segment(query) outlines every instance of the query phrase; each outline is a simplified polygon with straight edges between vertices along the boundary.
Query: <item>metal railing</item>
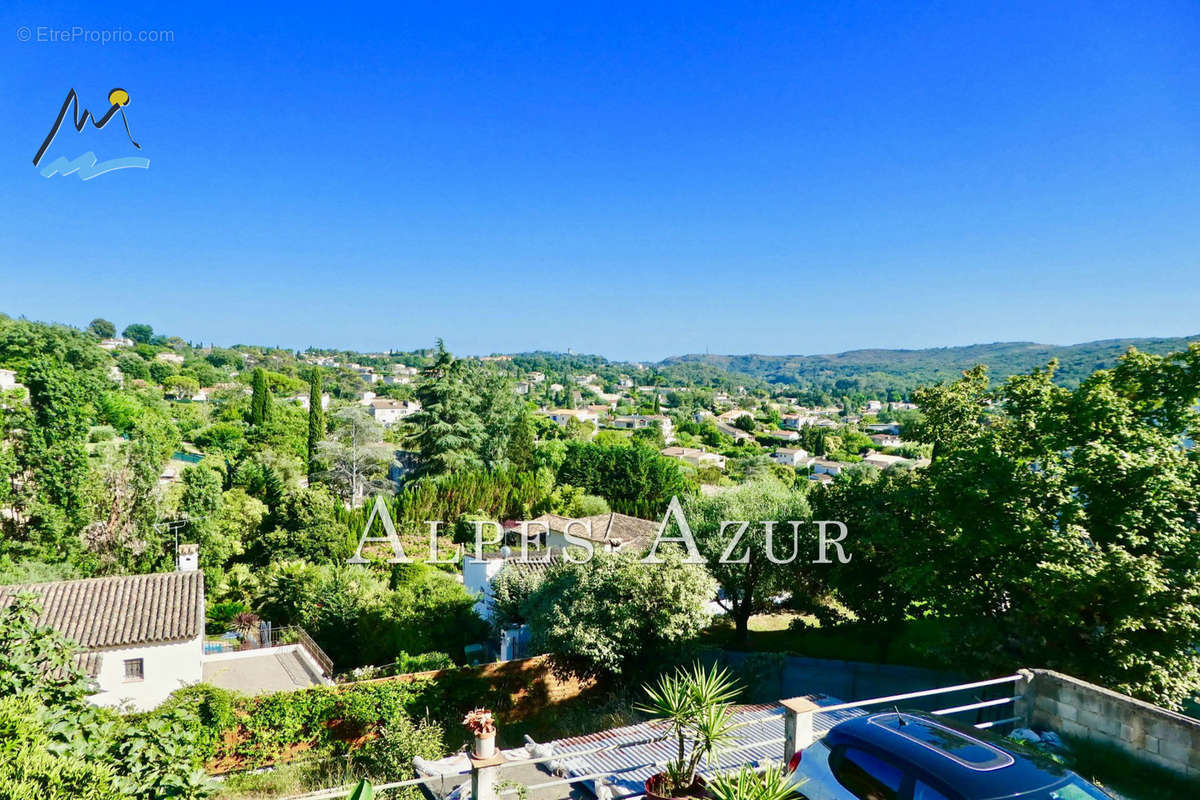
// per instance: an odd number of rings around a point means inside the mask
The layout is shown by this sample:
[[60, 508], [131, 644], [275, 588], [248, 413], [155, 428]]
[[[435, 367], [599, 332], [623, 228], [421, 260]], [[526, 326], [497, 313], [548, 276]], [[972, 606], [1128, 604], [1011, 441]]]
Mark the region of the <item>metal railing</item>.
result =
[[[561, 752], [535, 758], [479, 762], [472, 762], [469, 770], [448, 773], [383, 784], [374, 787], [376, 793], [471, 775], [471, 794], [469, 800], [497, 800], [516, 794], [524, 795], [529, 792], [611, 778], [652, 767], [665, 767], [669, 759], [661, 759], [618, 768], [556, 778], [542, 782], [515, 787], [497, 788], [497, 780], [502, 770], [603, 753], [617, 749], [662, 740], [657, 737], [647, 740], [619, 742], [587, 749]], [[823, 706], [813, 705], [810, 711], [797, 712], [786, 706], [785, 736], [762, 741], [752, 741], [722, 750], [722, 755], [781, 744], [781, 761], [785, 762], [794, 754], [788, 749], [797, 746], [801, 749], [811, 743], [812, 715], [897, 703], [903, 701], [1018, 683], [1025, 678], [1018, 674], [988, 680]], [[1015, 695], [942, 708], [928, 712], [938, 717], [1000, 707], [1017, 701]], [[353, 786], [344, 786], [293, 797], [288, 800], [333, 800], [346, 797], [353, 790]], [[807, 716], [810, 739], [802, 742], [796, 737], [797, 717]], [[1020, 721], [1020, 716], [975, 723], [974, 728], [984, 729]], [[643, 795], [635, 791], [622, 794], [605, 794], [609, 800], [629, 800]], [[488, 774], [488, 780], [481, 779], [484, 774]]]
[[[205, 653], [236, 652], [275, 648], [295, 644], [303, 648], [318, 666], [326, 679], [333, 679], [333, 663], [329, 657], [302, 627], [296, 626], [270, 627], [266, 637], [259, 631], [255, 631], [236, 640], [230, 639], [206, 639], [205, 644]], [[215, 650], [210, 649], [219, 645], [221, 649]]]

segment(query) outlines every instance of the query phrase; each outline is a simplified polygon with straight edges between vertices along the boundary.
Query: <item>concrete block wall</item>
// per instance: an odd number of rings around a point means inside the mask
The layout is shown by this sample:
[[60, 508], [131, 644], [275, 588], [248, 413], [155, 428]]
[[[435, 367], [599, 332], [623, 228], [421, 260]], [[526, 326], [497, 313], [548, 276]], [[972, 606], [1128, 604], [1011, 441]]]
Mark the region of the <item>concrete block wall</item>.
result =
[[1141, 760], [1148, 761], [1181, 775], [1200, 778], [1200, 721], [1054, 671], [1035, 669], [1020, 671], [1025, 680], [1017, 688], [1016, 714], [1022, 716], [1030, 727], [1039, 730], [1048, 730], [1118, 748]]

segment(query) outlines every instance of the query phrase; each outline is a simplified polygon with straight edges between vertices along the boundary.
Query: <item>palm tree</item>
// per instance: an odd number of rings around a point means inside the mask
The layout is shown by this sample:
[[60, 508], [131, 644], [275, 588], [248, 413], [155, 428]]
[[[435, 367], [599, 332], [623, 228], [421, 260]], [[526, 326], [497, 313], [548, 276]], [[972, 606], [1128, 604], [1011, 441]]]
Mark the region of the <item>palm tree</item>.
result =
[[675, 673], [661, 677], [655, 686], [644, 686], [648, 701], [635, 707], [667, 723], [668, 738], [674, 738], [677, 744], [677, 755], [666, 766], [661, 776], [653, 776], [648, 784], [659, 777], [663, 782], [664, 795], [683, 796], [692, 789], [701, 759], [715, 761], [720, 751], [732, 738], [732, 734], [741, 725], [733, 721], [732, 704], [740, 689], [727, 671], [714, 665], [710, 671], [696, 663], [689, 669], [680, 667]]

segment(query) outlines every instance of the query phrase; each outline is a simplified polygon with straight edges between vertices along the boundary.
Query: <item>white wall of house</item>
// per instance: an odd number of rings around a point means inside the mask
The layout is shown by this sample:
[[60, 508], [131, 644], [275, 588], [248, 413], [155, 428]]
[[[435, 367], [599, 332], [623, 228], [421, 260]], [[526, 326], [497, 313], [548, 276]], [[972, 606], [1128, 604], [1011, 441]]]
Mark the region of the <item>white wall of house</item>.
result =
[[[115, 706], [129, 701], [136, 710], [149, 710], [163, 702], [170, 693], [186, 685], [202, 681], [203, 636], [185, 641], [96, 650], [102, 657], [97, 679], [100, 691], [88, 698], [90, 702], [102, 706]], [[125, 681], [125, 660], [138, 658], [143, 660], [143, 679], [139, 681]]]
[[474, 607], [475, 613], [482, 619], [490, 622], [491, 614], [492, 591], [491, 587], [492, 581], [503, 567], [505, 563], [503, 559], [496, 558], [490, 559], [476, 559], [466, 555], [463, 560], [463, 584], [468, 594], [477, 597]]

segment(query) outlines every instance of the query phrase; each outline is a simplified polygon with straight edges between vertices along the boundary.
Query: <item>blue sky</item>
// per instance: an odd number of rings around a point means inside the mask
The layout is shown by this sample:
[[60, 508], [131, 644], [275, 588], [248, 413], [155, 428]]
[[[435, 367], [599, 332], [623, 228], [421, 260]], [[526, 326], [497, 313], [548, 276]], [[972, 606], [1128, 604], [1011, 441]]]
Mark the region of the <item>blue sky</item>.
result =
[[[438, 335], [463, 354], [570, 348], [619, 358], [655, 359], [684, 352], [820, 353], [863, 347], [925, 347], [1005, 340], [1065, 343], [1121, 336], [1194, 334], [1200, 330], [1200, 8], [1193, 2], [969, 2], [715, 4], [430, 4], [230, 6], [210, 12], [195, 4], [6, 3], [0, 11], [0, 83], [9, 108], [0, 125], [0, 312], [83, 325], [96, 315], [200, 341], [378, 349], [426, 346]], [[128, 124], [152, 166], [80, 181], [74, 176], [41, 177], [31, 162], [70, 87], [101, 114], [115, 85], [129, 90]], [[95, 151], [101, 159], [136, 155], [118, 119], [102, 130], [63, 128], [46, 158]], [[38, 28], [171, 30], [170, 43], [46, 42]]]

